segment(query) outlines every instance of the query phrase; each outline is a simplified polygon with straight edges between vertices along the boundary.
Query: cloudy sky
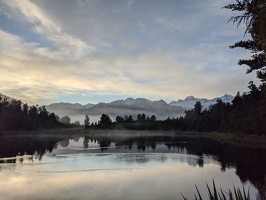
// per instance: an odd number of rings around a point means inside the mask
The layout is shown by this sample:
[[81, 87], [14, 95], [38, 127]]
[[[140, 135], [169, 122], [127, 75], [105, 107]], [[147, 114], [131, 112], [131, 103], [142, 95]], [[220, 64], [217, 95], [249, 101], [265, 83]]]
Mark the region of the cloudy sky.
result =
[[248, 81], [255, 79], [255, 74], [246, 75], [246, 67], [237, 65], [238, 58], [249, 58], [249, 54], [246, 50], [237, 49], [231, 50], [228, 46], [239, 40], [243, 39], [245, 27], [239, 27], [227, 22], [230, 16], [235, 14], [221, 7], [235, 1], [233, 0], [69, 0], [0, 0], [0, 93], [13, 97], [32, 104], [46, 104], [54, 102], [74, 102], [85, 103], [108, 102], [129, 97], [142, 97], [157, 100], [163, 99], [169, 101], [184, 98], [189, 95], [210, 98], [221, 96], [226, 93], [235, 95], [237, 91], [247, 91]]

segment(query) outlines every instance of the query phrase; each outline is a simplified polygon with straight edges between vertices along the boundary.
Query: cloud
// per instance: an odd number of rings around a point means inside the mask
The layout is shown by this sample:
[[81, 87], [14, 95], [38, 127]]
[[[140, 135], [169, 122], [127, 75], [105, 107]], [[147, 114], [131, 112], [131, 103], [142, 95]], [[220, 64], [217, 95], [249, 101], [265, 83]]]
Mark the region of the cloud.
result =
[[[1, 93], [32, 103], [57, 100], [64, 101], [65, 97], [81, 94], [87, 96], [97, 96], [106, 97], [112, 95], [118, 98], [122, 96], [147, 97], [154, 99], [176, 100], [190, 95], [211, 98], [228, 93], [235, 94], [237, 90], [244, 91], [249, 80], [255, 80], [254, 75], [245, 76], [245, 68], [237, 67], [237, 59], [249, 55], [237, 50], [231, 50], [227, 47], [234, 42], [243, 30], [236, 31], [233, 27], [226, 23], [228, 16], [217, 14], [213, 11], [221, 6], [208, 0], [195, 3], [174, 4], [164, 4], [162, 9], [158, 3], [149, 4], [136, 1], [120, 1], [116, 4], [108, 4], [103, 1], [74, 1], [67, 4], [58, 2], [42, 1], [0, 1], [2, 17], [6, 17], [15, 24], [0, 25], [0, 75]], [[29, 32], [12, 31], [9, 26], [22, 26], [24, 31], [29, 28]], [[107, 98], [100, 101], [109, 101]], [[24, 36], [29, 33], [29, 37]]]
[[197, 28], [197, 24], [195, 19], [177, 19], [173, 20], [173, 19], [158, 17], [160, 18], [154, 18], [154, 22], [162, 26], [169, 31], [176, 31], [181, 32], [192, 31], [196, 29]]
[[[229, 67], [225, 67], [223, 63], [228, 63], [227, 66], [231, 63], [229, 58], [225, 58], [223, 54], [215, 53], [211, 57], [207, 57], [218, 45], [211, 46], [202, 44], [197, 48], [191, 49], [184, 53], [181, 57], [169, 52], [159, 52], [153, 51], [139, 56], [135, 56], [124, 54], [115, 54], [106, 56], [94, 57], [83, 59], [78, 62], [73, 62], [61, 60], [43, 60], [46, 58], [40, 52], [39, 47], [33, 44], [25, 43], [16, 36], [0, 31], [0, 42], [5, 45], [5, 41], [9, 43], [9, 49], [6, 54], [5, 49], [1, 49], [0, 61], [0, 65], [6, 68], [0, 67], [0, 71], [3, 77], [0, 81], [2, 86], [2, 93], [7, 92], [10, 96], [19, 97], [26, 101], [35, 102], [42, 99], [53, 99], [58, 96], [71, 95], [79, 93], [104, 95], [109, 94], [126, 95], [143, 96], [147, 95], [159, 98], [172, 98], [175, 96], [184, 97], [190, 94], [209, 97], [223, 93], [232, 92], [232, 87], [228, 88], [235, 76], [223, 81], [232, 71]], [[204, 69], [210, 63], [218, 63], [217, 69], [212, 73]], [[243, 83], [243, 80], [249, 81], [241, 76], [240, 80], [234, 85], [238, 86]], [[223, 68], [222, 72], [215, 73], [219, 68]], [[213, 85], [221, 85], [215, 88]], [[12, 51], [13, 55], [7, 53]], [[180, 58], [186, 55], [187, 57]], [[46, 51], [50, 54], [49, 50]]]
[[12, 14], [15, 19], [22, 19], [27, 22], [30, 23], [34, 32], [44, 37], [48, 40], [54, 43], [62, 55], [69, 55], [79, 58], [93, 51], [95, 48], [89, 45], [80, 39], [65, 32], [60, 24], [43, 10], [30, 1], [24, 0], [15, 0], [13, 1], [3, 1], [6, 5]]

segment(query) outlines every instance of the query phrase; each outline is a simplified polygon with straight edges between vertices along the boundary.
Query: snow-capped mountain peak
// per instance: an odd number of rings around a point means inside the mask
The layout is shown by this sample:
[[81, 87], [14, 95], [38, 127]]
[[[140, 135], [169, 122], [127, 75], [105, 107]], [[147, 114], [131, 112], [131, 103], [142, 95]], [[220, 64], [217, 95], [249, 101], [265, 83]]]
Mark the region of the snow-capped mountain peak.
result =
[[193, 96], [189, 96], [184, 99], [185, 100], [171, 101], [169, 104], [169, 105], [174, 106], [179, 106], [187, 110], [192, 109], [193, 109], [195, 104], [197, 101], [201, 102], [202, 108], [204, 109], [208, 109], [210, 105], [214, 105], [217, 101], [219, 99], [226, 103], [232, 103], [232, 101], [234, 98], [234, 96], [227, 94], [225, 94], [225, 95], [221, 97], [217, 97], [212, 99], [201, 98], [197, 98]]
[[195, 101], [197, 99], [192, 95], [187, 97], [184, 99], [187, 101]]

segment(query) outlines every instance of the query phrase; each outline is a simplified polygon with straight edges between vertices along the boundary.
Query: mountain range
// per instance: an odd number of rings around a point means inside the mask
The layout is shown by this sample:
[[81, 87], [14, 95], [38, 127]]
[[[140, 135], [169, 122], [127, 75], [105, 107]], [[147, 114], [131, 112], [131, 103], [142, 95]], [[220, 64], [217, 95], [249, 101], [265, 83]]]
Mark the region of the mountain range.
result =
[[[121, 117], [132, 115], [133, 119], [136, 119], [137, 115], [144, 113], [148, 116], [155, 115], [157, 119], [165, 119], [170, 116], [170, 118], [179, 116], [184, 115], [185, 110], [193, 109], [196, 102], [200, 100], [202, 107], [203, 105], [203, 110], [216, 103], [219, 98], [226, 103], [231, 103], [234, 98], [235, 97], [231, 95], [226, 94], [223, 96], [211, 99], [201, 98], [197, 98], [193, 96], [189, 96], [182, 100], [172, 101], [169, 104], [162, 100], [157, 101], [153, 101], [143, 98], [128, 98], [124, 100], [117, 100], [109, 103], [105, 103], [101, 102], [97, 104], [88, 103], [84, 105], [77, 103], [65, 103], [63, 102], [46, 105], [46, 107], [49, 112], [53, 112], [60, 117], [66, 115], [70, 117], [72, 122], [79, 120], [82, 124], [86, 114], [88, 114], [92, 122], [97, 122], [102, 113], [109, 114], [112, 119], [115, 120], [116, 116], [123, 116]], [[0, 93], [0, 97], [5, 98], [9, 101], [15, 100], [12, 98], [7, 96]]]
[[184, 115], [184, 111], [194, 108], [195, 102], [200, 101], [203, 107], [203, 109], [207, 109], [210, 105], [216, 104], [217, 99], [221, 99], [222, 101], [227, 103], [231, 103], [234, 97], [231, 95], [225, 94], [224, 96], [215, 98], [209, 100], [205, 98], [196, 98], [193, 96], [187, 96], [184, 100], [172, 101], [169, 104], [162, 100], [157, 101], [153, 101], [143, 98], [128, 98], [124, 100], [119, 100], [108, 103], [103, 103], [93, 104], [89, 103], [84, 105], [77, 103], [72, 104], [70, 103], [54, 103], [46, 106], [47, 110], [56, 114], [61, 117], [65, 115], [70, 116], [72, 122], [78, 120], [82, 123], [86, 114], [90, 115], [91, 122], [95, 122], [99, 120], [102, 113], [109, 114], [112, 119], [115, 120], [116, 116], [123, 116], [121, 117], [132, 115], [135, 120], [138, 114], [146, 113], [146, 116], [150, 116], [155, 115], [157, 119], [165, 119], [169, 116], [170, 118], [179, 116]]
[[67, 115], [73, 120], [82, 120], [87, 113], [90, 117], [92, 121], [98, 121], [102, 113], [109, 114], [113, 120], [118, 116], [122, 116], [122, 117], [131, 115], [135, 120], [138, 114], [145, 113], [146, 116], [150, 116], [155, 115], [159, 119], [165, 119], [169, 116], [170, 117], [174, 117], [182, 115], [185, 111], [182, 107], [178, 106], [172, 106], [168, 104], [162, 100], [157, 101], [153, 101], [143, 98], [137, 98], [135, 99], [131, 98], [126, 99], [114, 101], [110, 103], [104, 103], [102, 102], [94, 105], [90, 104], [83, 105], [75, 103], [76, 104], [64, 103], [54, 103], [46, 106], [47, 110], [56, 114], [60, 116]]
[[184, 99], [185, 100], [171, 101], [169, 104], [169, 105], [174, 106], [179, 106], [187, 110], [194, 108], [195, 103], [198, 101], [200, 101], [202, 106], [202, 109], [208, 109], [210, 105], [214, 105], [217, 101], [219, 99], [226, 103], [231, 103], [234, 98], [234, 96], [227, 94], [225, 94], [225, 95], [221, 97], [217, 97], [209, 100], [205, 98], [196, 98], [193, 96], [189, 96]]

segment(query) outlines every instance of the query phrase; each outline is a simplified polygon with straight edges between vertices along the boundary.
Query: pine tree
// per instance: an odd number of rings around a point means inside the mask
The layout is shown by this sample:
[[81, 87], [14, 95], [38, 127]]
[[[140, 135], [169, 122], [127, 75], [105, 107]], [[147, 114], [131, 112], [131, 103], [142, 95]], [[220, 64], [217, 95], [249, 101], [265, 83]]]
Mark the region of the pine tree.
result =
[[88, 115], [86, 115], [84, 120], [84, 124], [85, 128], [89, 128], [90, 124], [90, 119]]
[[242, 12], [241, 15], [230, 17], [229, 21], [236, 23], [238, 27], [241, 23], [246, 23], [246, 29], [245, 34], [248, 33], [251, 35], [252, 40], [242, 41], [237, 42], [229, 48], [234, 48], [238, 47], [250, 50], [252, 54], [251, 59], [240, 59], [238, 63], [240, 65], [248, 65], [247, 73], [252, 73], [250, 72], [256, 71], [258, 77], [262, 82], [262, 87], [266, 82], [266, 35], [265, 37], [266, 29], [266, 0], [236, 0], [236, 4], [230, 4], [224, 7], [224, 8]]

